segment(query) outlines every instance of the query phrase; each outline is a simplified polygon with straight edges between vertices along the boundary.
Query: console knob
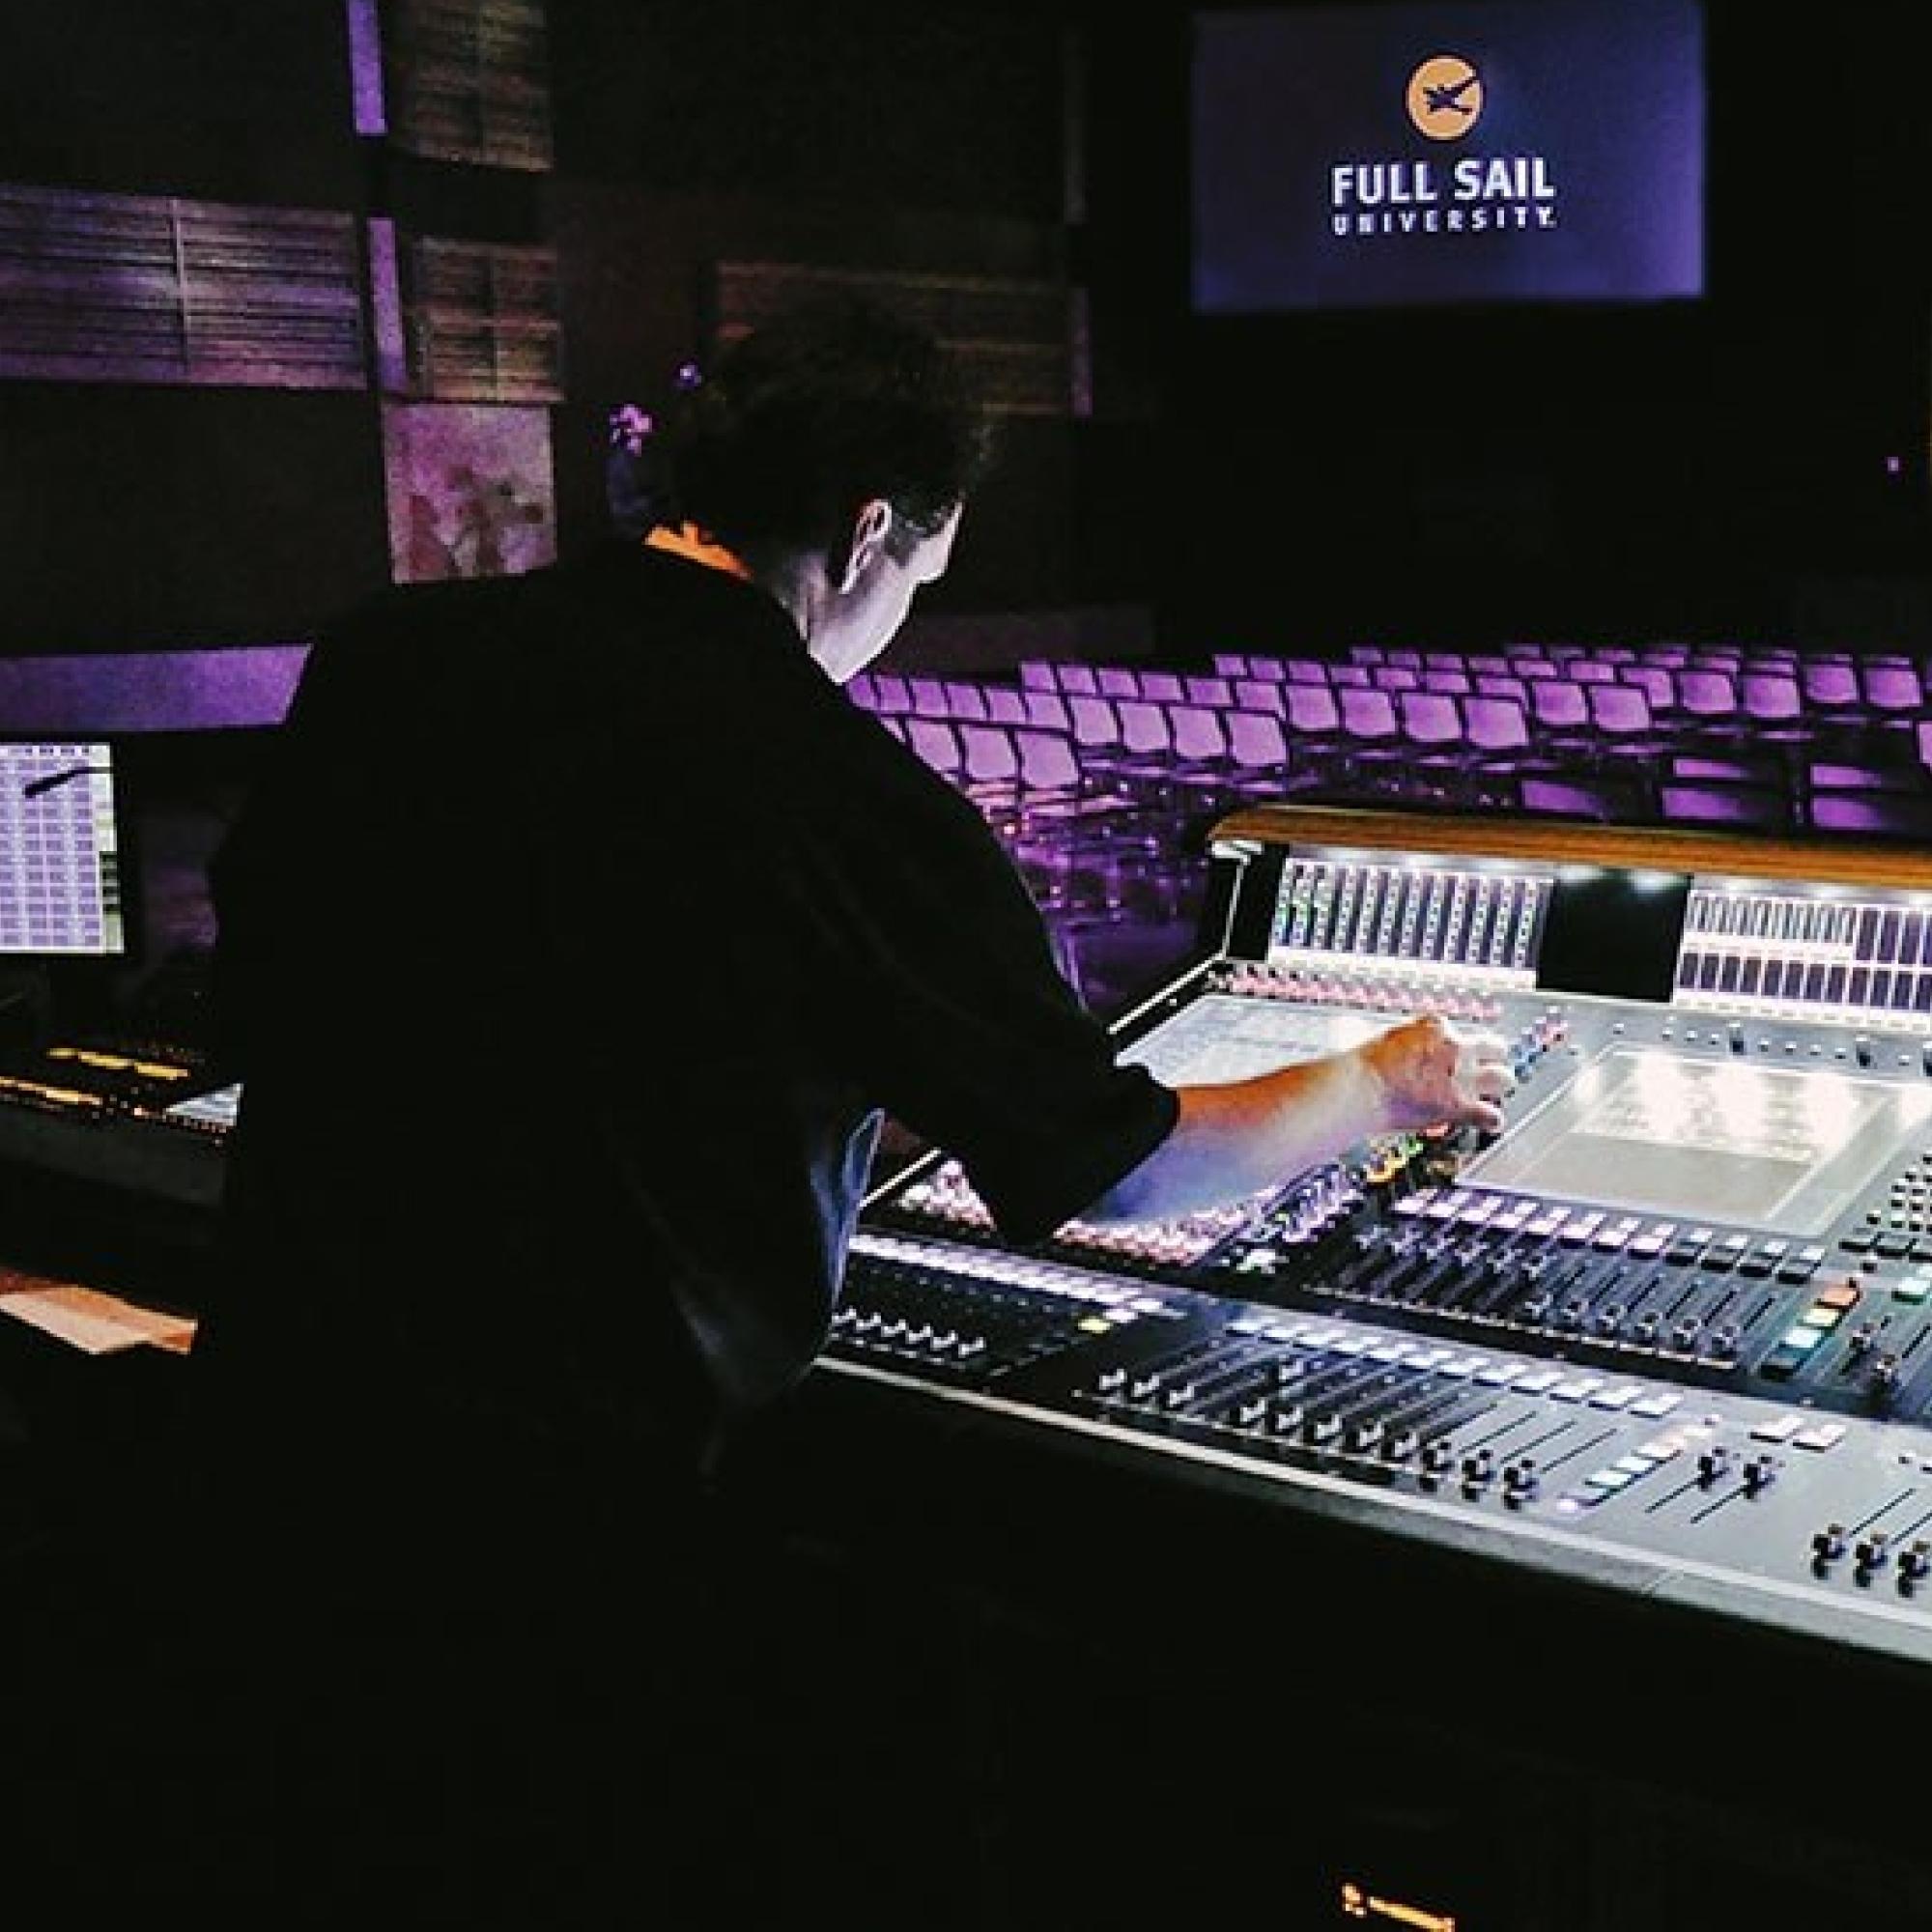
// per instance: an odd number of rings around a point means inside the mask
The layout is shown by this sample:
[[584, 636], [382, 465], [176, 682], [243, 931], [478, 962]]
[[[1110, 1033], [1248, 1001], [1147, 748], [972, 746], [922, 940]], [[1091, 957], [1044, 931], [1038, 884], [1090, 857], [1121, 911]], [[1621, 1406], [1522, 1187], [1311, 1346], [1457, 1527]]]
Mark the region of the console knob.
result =
[[1506, 1465], [1503, 1472], [1503, 1486], [1505, 1497], [1512, 1502], [1528, 1501], [1537, 1494], [1540, 1487], [1540, 1479], [1533, 1458], [1523, 1457]]

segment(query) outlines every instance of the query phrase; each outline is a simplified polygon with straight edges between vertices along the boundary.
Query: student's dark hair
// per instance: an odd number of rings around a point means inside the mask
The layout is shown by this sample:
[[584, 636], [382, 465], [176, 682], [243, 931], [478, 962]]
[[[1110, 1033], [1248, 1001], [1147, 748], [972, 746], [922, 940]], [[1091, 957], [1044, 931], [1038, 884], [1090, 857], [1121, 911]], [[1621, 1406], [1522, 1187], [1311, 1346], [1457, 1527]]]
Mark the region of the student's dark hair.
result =
[[975, 489], [991, 458], [991, 419], [959, 358], [927, 330], [867, 298], [843, 295], [812, 298], [732, 342], [682, 403], [668, 439], [677, 514], [748, 557], [821, 549], [838, 568], [860, 506], [880, 498], [894, 508], [898, 554], [936, 531]]

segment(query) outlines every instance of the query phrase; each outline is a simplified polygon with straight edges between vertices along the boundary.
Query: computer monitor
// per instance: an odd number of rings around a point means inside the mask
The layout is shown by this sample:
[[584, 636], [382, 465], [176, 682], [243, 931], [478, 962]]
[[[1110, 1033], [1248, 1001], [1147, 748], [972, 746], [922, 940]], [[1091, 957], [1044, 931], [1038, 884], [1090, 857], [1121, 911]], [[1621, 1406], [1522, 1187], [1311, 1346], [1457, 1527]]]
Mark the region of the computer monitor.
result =
[[109, 741], [80, 737], [0, 739], [0, 956], [47, 960], [122, 958], [129, 950], [122, 831], [114, 750]]

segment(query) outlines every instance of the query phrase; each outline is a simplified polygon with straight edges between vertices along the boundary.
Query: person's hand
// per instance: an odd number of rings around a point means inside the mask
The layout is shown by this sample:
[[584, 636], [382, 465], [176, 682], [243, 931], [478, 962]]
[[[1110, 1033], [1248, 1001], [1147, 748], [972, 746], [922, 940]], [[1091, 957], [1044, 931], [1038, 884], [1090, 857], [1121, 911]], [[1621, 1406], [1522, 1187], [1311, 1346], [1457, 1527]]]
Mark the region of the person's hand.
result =
[[1468, 1126], [1487, 1132], [1499, 1132], [1505, 1122], [1501, 1103], [1517, 1085], [1508, 1047], [1500, 1037], [1488, 1034], [1459, 1034], [1437, 1015], [1426, 1015], [1399, 1024], [1364, 1042], [1356, 1050], [1381, 1087], [1389, 1129]]

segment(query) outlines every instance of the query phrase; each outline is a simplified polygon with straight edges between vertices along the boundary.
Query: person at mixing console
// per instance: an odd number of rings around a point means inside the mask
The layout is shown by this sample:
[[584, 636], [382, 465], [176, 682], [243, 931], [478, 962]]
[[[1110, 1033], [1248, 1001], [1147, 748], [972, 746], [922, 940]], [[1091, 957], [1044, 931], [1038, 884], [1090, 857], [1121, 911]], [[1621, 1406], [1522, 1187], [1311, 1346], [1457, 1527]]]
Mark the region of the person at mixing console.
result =
[[[1496, 1041], [1416, 1017], [1348, 1050], [1218, 1087], [1172, 1088], [1123, 1058], [1057, 970], [1047, 929], [998, 838], [973, 806], [841, 690], [898, 632], [918, 591], [945, 572], [991, 457], [986, 417], [946, 346], [877, 307], [835, 301], [781, 316], [728, 349], [669, 427], [676, 513], [645, 536], [515, 578], [403, 587], [351, 613], [316, 642], [277, 749], [214, 863], [215, 994], [228, 1069], [243, 1084], [225, 1207], [223, 1266], [192, 1351], [187, 1438], [232, 1644], [271, 1634], [271, 1664], [242, 1702], [246, 1749], [298, 1762], [301, 1886], [412, 1889], [424, 1922], [579, 1924], [639, 1880], [639, 1835], [666, 1815], [666, 1753], [688, 1799], [645, 1891], [662, 1897], [676, 1855], [704, 1904], [654, 1923], [726, 1925], [730, 1886], [758, 1890], [751, 1835], [768, 1809], [793, 1829], [810, 1773], [770, 1807], [742, 1802], [749, 1760], [724, 1753], [715, 1788], [695, 1768], [767, 1636], [722, 1600], [715, 1500], [739, 1444], [793, 1397], [827, 1336], [883, 1117], [956, 1155], [1008, 1237], [1026, 1242], [1067, 1220], [1158, 1217], [1248, 1196], [1375, 1133], [1445, 1124], [1495, 1130], [1512, 1076]], [[828, 1857], [848, 1900], [884, 1881]], [[781, 1865], [788, 1905], [812, 1861]]]

